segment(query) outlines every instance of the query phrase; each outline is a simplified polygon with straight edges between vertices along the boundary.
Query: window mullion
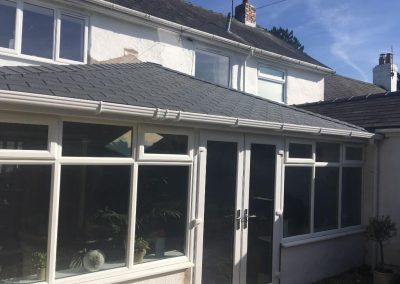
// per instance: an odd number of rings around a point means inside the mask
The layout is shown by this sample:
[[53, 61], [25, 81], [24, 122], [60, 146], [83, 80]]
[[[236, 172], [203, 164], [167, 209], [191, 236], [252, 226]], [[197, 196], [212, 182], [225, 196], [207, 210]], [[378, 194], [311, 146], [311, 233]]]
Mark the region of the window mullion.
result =
[[339, 229], [342, 228], [341, 222], [342, 208], [342, 171], [343, 167], [341, 166], [340, 165], [339, 177], [339, 181], [338, 204], [338, 227]]
[[60, 39], [61, 21], [61, 14], [60, 10], [56, 9], [58, 10], [54, 10], [54, 23], [55, 27], [54, 32], [54, 43], [53, 52], [54, 60], [58, 61], [60, 58]]
[[315, 164], [312, 168], [312, 175], [311, 192], [311, 196], [310, 213], [310, 232], [313, 233], [314, 233], [314, 211], [315, 205], [314, 207], [315, 195], [315, 175], [316, 169]]
[[23, 15], [23, 1], [21, 0], [17, 0], [17, 11], [16, 18], [15, 37], [15, 51], [17, 54], [21, 54], [22, 39], [22, 35]]
[[130, 197], [130, 209], [128, 219], [129, 224], [128, 225], [127, 249], [127, 265], [129, 269], [132, 269], [134, 264], [134, 250], [136, 219], [136, 214], [137, 192], [137, 183], [138, 169], [138, 165], [136, 162], [131, 168], [131, 183], [130, 190], [131, 188]]

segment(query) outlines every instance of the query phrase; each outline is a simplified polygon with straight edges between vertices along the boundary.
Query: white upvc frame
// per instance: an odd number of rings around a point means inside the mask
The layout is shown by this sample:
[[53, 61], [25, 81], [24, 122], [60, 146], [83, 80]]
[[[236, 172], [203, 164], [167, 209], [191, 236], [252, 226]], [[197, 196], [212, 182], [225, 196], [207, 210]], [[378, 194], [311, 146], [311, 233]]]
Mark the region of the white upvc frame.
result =
[[[285, 163], [294, 163], [301, 164], [314, 163], [316, 160], [316, 145], [315, 141], [302, 139], [287, 139], [285, 145]], [[295, 144], [310, 145], [312, 148], [312, 157], [310, 158], [291, 158], [290, 155], [289, 151], [290, 147], [290, 144]]]
[[48, 127], [47, 150], [34, 150], [12, 149], [0, 149], [0, 157], [4, 159], [33, 159], [46, 160], [50, 159], [54, 160], [56, 156], [56, 149], [57, 145], [56, 141], [57, 135], [57, 124], [54, 119], [44, 116], [39, 117], [26, 114], [17, 114], [9, 113], [5, 112], [0, 114], [0, 122], [14, 124], [43, 125]]
[[[200, 133], [198, 179], [197, 207], [196, 224], [196, 235], [195, 258], [195, 267], [193, 271], [193, 283], [197, 284], [202, 283], [202, 272], [203, 250], [204, 219], [205, 207], [206, 170], [207, 162], [207, 141], [228, 142], [237, 143], [237, 169], [236, 180], [235, 207], [236, 205], [234, 215], [239, 208], [241, 210], [241, 214], [243, 213], [242, 202], [243, 181], [244, 141], [243, 135], [239, 134], [209, 131], [201, 131]], [[240, 276], [241, 238], [241, 230], [235, 230], [234, 234], [233, 253], [233, 262], [232, 266], [233, 276], [233, 283], [238, 283], [240, 280]]]
[[[244, 180], [243, 203], [243, 210], [249, 209], [250, 179], [251, 149], [252, 144], [270, 145], [275, 146], [275, 177], [274, 200], [274, 214], [272, 248], [272, 283], [274, 284], [279, 283], [280, 263], [280, 245], [282, 238], [282, 232], [281, 230], [283, 222], [282, 216], [283, 204], [282, 180], [283, 174], [283, 157], [284, 147], [283, 138], [279, 137], [267, 136], [245, 135], [245, 153]], [[248, 227], [243, 229], [243, 237], [242, 235], [243, 244], [241, 250], [242, 257], [240, 267], [241, 270], [240, 275], [240, 283], [246, 283], [247, 271], [247, 260], [248, 238]]]
[[[359, 144], [348, 144], [348, 143], [343, 145], [343, 153], [342, 160], [343, 158], [343, 163], [352, 164], [362, 164], [364, 161], [365, 154], [365, 150], [363, 146]], [[346, 154], [347, 148], [357, 148], [361, 150], [361, 154], [362, 156], [361, 160], [347, 160], [346, 158]]]
[[[40, 124], [50, 124], [48, 139], [52, 147], [51, 155], [47, 155], [47, 151], [39, 151], [40, 156], [32, 156], [29, 150], [15, 150], [15, 156], [11, 157], [4, 151], [0, 151], [0, 164], [13, 165], [17, 164], [38, 165], [48, 165], [52, 167], [51, 188], [49, 210], [48, 241], [47, 248], [48, 255], [47, 260], [46, 281], [41, 283], [97, 283], [104, 283], [125, 281], [174, 272], [184, 271], [188, 268], [193, 267], [192, 256], [193, 233], [190, 224], [193, 218], [195, 193], [193, 173], [196, 168], [192, 160], [182, 161], [136, 161], [135, 157], [138, 145], [138, 126], [131, 123], [98, 119], [70, 117], [45, 117], [41, 115], [29, 115], [4, 112], [0, 116], [0, 121], [15, 123]], [[72, 276], [66, 278], [56, 279], [56, 265], [58, 222], [61, 175], [61, 169], [62, 165], [126, 165], [131, 167], [130, 188], [130, 200], [129, 213], [131, 217], [128, 230], [126, 267], [122, 267], [98, 272]], [[185, 255], [175, 258], [159, 260], [138, 265], [133, 265], [133, 260], [136, 206], [137, 180], [138, 166], [145, 165], [179, 165], [188, 167], [188, 195], [185, 246]], [[128, 126], [132, 128], [132, 157], [124, 158], [92, 157], [62, 157], [62, 135], [64, 122], [90, 123], [104, 125]], [[162, 131], [163, 127], [157, 128]]]
[[[140, 125], [138, 128], [139, 132], [138, 137], [139, 141], [138, 150], [138, 160], [141, 161], [188, 161], [193, 161], [194, 143], [194, 132], [190, 129], [166, 127], [150, 125]], [[177, 135], [187, 136], [187, 154], [167, 154], [169, 153], [161, 154], [145, 153], [144, 151], [145, 133], [155, 133]]]
[[[262, 63], [259, 62], [257, 66], [257, 80], [261, 80], [269, 82], [281, 84], [283, 86], [282, 93], [282, 103], [287, 103], [287, 70], [282, 69], [268, 64]], [[260, 69], [263, 67], [283, 73], [283, 79], [279, 79], [266, 75], [261, 74], [261, 73]], [[258, 83], [257, 85], [257, 95], [258, 93]]]
[[[362, 205], [364, 198], [364, 183], [363, 179], [364, 175], [363, 161], [345, 161], [344, 151], [346, 146], [363, 147], [359, 144], [348, 144], [339, 142], [320, 140], [322, 141], [312, 141], [292, 139], [288, 139], [286, 142], [285, 161], [285, 167], [312, 167], [310, 213], [310, 233], [282, 238], [282, 244], [284, 247], [288, 247], [296, 245], [300, 245], [312, 242], [313, 240], [318, 241], [348, 235], [354, 233], [358, 233], [366, 228], [362, 224], [364, 213], [364, 209]], [[317, 232], [314, 229], [314, 216], [315, 180], [315, 176], [316, 168], [320, 167], [335, 167], [339, 168], [338, 217], [338, 227], [334, 229]], [[343, 228], [341, 220], [342, 208], [342, 178], [343, 168], [347, 167], [361, 168], [362, 172], [361, 194], [360, 198], [361, 206], [361, 216], [359, 225], [344, 227]], [[316, 162], [316, 144], [319, 142], [323, 143], [326, 142], [340, 144], [340, 158], [339, 162]], [[303, 159], [303, 161], [299, 161], [299, 159], [288, 158], [289, 147], [288, 146], [293, 141], [297, 144], [300, 140], [304, 144], [313, 144], [313, 159]]]
[[[2, 48], [0, 46], [0, 55], [12, 56], [27, 60], [36, 62], [68, 64], [87, 64], [89, 29], [88, 27], [89, 23], [89, 17], [79, 12], [71, 11], [60, 6], [57, 6], [53, 4], [45, 3], [39, 0], [10, 0], [17, 3], [17, 5], [15, 35], [15, 40], [14, 49]], [[23, 20], [24, 6], [25, 3], [48, 9], [53, 10], [54, 14], [53, 47], [51, 59], [37, 56], [28, 55], [22, 53]], [[84, 33], [84, 40], [83, 61], [77, 61], [65, 59], [59, 57], [60, 44], [61, 14], [63, 14], [84, 20], [85, 24]]]

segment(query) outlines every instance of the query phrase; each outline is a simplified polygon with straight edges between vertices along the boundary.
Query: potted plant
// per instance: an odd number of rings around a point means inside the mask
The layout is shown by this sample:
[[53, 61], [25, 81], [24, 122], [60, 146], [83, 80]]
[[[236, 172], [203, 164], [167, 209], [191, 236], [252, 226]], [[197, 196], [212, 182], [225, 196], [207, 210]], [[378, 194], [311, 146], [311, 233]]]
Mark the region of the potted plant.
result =
[[150, 249], [148, 241], [140, 237], [135, 239], [134, 259], [135, 264], [136, 263], [139, 263], [143, 261], [144, 257], [145, 256], [148, 249]]
[[94, 250], [90, 250], [85, 249], [78, 251], [72, 258], [72, 259], [70, 263], [70, 268], [75, 270], [77, 269], [84, 268], [86, 271], [91, 272], [95, 272], [100, 270], [104, 264], [105, 262], [105, 257], [102, 251], [98, 250], [99, 249]]
[[43, 281], [47, 280], [46, 279], [46, 270], [47, 254], [44, 252], [37, 251], [33, 253], [32, 256], [33, 267], [37, 273], [38, 280]]
[[384, 252], [383, 247], [383, 243], [395, 236], [397, 232], [396, 225], [389, 216], [382, 216], [380, 217], [375, 217], [370, 219], [369, 225], [367, 229], [368, 237], [370, 240], [374, 241], [378, 244], [380, 256], [380, 260], [377, 266], [374, 271], [374, 284], [388, 284], [392, 283], [394, 278], [394, 274], [392, 270], [385, 267]]

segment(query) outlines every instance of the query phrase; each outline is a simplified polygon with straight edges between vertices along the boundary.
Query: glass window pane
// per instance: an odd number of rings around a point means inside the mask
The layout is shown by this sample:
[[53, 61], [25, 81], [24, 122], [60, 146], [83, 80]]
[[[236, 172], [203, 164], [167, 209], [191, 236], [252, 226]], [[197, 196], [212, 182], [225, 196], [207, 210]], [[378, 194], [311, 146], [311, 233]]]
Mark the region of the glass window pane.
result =
[[0, 0], [0, 47], [12, 49], [16, 48], [15, 47], [15, 41], [16, 19], [16, 3], [12, 1]]
[[316, 161], [319, 162], [339, 162], [340, 160], [340, 144], [334, 143], [316, 143]]
[[284, 80], [284, 72], [274, 69], [264, 66], [260, 66], [259, 69], [259, 75], [265, 77], [278, 80]]
[[284, 202], [284, 237], [288, 237], [298, 235], [310, 233], [310, 201], [312, 177], [312, 167], [286, 167], [285, 172]]
[[361, 209], [362, 175], [362, 169], [355, 167], [344, 167], [342, 174], [342, 221], [342, 227], [352, 226], [361, 224]]
[[60, 43], [60, 58], [84, 62], [84, 47], [85, 25], [85, 20], [65, 15], [61, 15], [61, 20]]
[[126, 246], [130, 192], [131, 166], [71, 166], [62, 166], [61, 177], [57, 252], [56, 267], [56, 278], [63, 278], [81, 274], [112, 269], [126, 266]]
[[0, 168], [0, 266], [0, 283], [30, 283], [44, 281], [46, 268], [47, 254], [47, 243], [50, 200], [51, 174], [51, 165], [6, 165], [2, 164]]
[[33, 125], [27, 124], [5, 123], [0, 123], [0, 149], [8, 149], [31, 150], [48, 150], [48, 125]]
[[22, 53], [24, 54], [41, 57], [52, 59], [53, 57], [54, 29], [54, 11], [50, 9], [24, 3], [23, 21], [22, 44]]
[[131, 157], [132, 149], [132, 128], [130, 127], [109, 125], [91, 124], [68, 122], [63, 123], [63, 137], [62, 154], [66, 156], [107, 157]]
[[346, 147], [345, 154], [345, 160], [352, 161], [362, 161], [363, 155], [363, 149], [360, 147]]
[[135, 263], [143, 263], [163, 259], [176, 257], [185, 255], [185, 247], [187, 228], [187, 207], [188, 197], [189, 167], [185, 166], [140, 166], [138, 176], [137, 202], [136, 209], [135, 249], [134, 256]]
[[144, 136], [145, 141], [144, 142], [144, 153], [161, 154], [188, 154], [188, 136], [186, 135], [164, 134], [162, 133], [145, 133]]
[[315, 186], [314, 209], [314, 231], [316, 232], [334, 229], [338, 229], [338, 210], [339, 188], [339, 168], [335, 167], [317, 167], [315, 174]]
[[259, 79], [258, 82], [258, 91], [257, 95], [264, 98], [274, 101], [279, 102], [283, 102], [284, 100], [284, 86], [282, 83], [278, 83]]
[[229, 84], [229, 58], [227, 57], [197, 50], [196, 53], [195, 76], [197, 78], [227, 87]]
[[307, 144], [293, 143], [289, 143], [289, 158], [311, 159], [313, 158], [312, 144]]

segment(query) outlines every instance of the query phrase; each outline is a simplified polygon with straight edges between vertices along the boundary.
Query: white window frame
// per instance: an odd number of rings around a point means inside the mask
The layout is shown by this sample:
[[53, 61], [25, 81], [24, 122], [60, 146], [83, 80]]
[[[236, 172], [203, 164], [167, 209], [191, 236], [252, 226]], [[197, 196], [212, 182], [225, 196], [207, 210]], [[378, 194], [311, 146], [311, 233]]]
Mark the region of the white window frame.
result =
[[[364, 199], [364, 174], [363, 161], [345, 161], [344, 150], [347, 145], [363, 148], [360, 144], [347, 144], [342, 142], [325, 140], [316, 141], [292, 139], [287, 139], [286, 144], [285, 158], [284, 173], [287, 167], [312, 167], [312, 173], [310, 205], [310, 233], [282, 238], [282, 244], [284, 247], [288, 247], [305, 244], [310, 242], [328, 239], [353, 234], [361, 233], [365, 230], [365, 226], [363, 225], [364, 213], [363, 201]], [[314, 227], [315, 176], [316, 168], [320, 167], [335, 167], [339, 168], [338, 216], [338, 227], [330, 230], [315, 232]], [[362, 173], [361, 194], [360, 198], [361, 206], [361, 213], [360, 224], [358, 225], [343, 227], [341, 222], [342, 206], [342, 172], [345, 167], [361, 168]], [[316, 144], [320, 142], [323, 143], [336, 143], [340, 144], [340, 162], [316, 162]], [[298, 143], [303, 144], [313, 144], [313, 159], [304, 159], [288, 158], [289, 154], [289, 143]]]
[[[51, 151], [37, 151], [33, 154], [28, 150], [10, 150], [0, 151], [0, 164], [39, 165], [48, 165], [52, 167], [50, 206], [49, 214], [46, 283], [98, 283], [107, 279], [113, 282], [131, 281], [137, 279], [181, 271], [193, 267], [193, 259], [194, 227], [191, 226], [196, 207], [194, 203], [196, 198], [195, 189], [197, 168], [195, 164], [195, 156], [184, 161], [164, 160], [136, 160], [139, 145], [138, 134], [138, 125], [134, 123], [101, 119], [94, 119], [70, 117], [61, 117], [37, 115], [23, 115], [19, 113], [5, 112], [0, 115], [0, 122], [36, 124], [45, 124], [49, 125], [48, 139], [51, 146]], [[56, 261], [59, 207], [61, 176], [61, 169], [62, 165], [126, 165], [131, 167], [129, 219], [127, 246], [126, 252], [127, 256], [125, 267], [118, 268], [64, 278], [56, 279]], [[187, 213], [185, 243], [185, 255], [178, 257], [134, 265], [134, 247], [137, 183], [139, 165], [188, 166], [188, 190]], [[125, 158], [93, 157], [70, 157], [62, 156], [62, 142], [63, 122], [92, 123], [106, 125], [127, 126], [132, 128], [132, 157]], [[163, 127], [157, 127], [158, 131], [165, 132]], [[187, 133], [186, 129], [181, 131]], [[15, 154], [10, 155], [10, 151]]]
[[[257, 70], [257, 81], [260, 80], [274, 83], [278, 83], [282, 85], [283, 87], [282, 99], [281, 103], [287, 103], [287, 93], [286, 95], [287, 89], [287, 71], [267, 64], [262, 63], [258, 63]], [[280, 80], [269, 76], [267, 75], [263, 75], [260, 70], [263, 67], [277, 71], [283, 73], [283, 79]], [[258, 93], [258, 83], [257, 85], [257, 95]]]
[[[42, 2], [38, 0], [10, 0], [17, 3], [15, 41], [15, 49], [1, 48], [0, 46], [0, 55], [17, 56], [18, 58], [45, 63], [74, 64], [87, 64], [88, 53], [89, 21], [89, 17], [86, 15], [65, 9], [61, 7]], [[29, 55], [22, 53], [22, 44], [23, 22], [23, 17], [24, 5], [25, 3], [53, 10], [54, 12], [54, 20], [53, 43], [53, 57], [52, 59]], [[84, 51], [83, 61], [77, 61], [65, 59], [59, 57], [60, 45], [61, 15], [63, 14], [84, 20], [85, 24], [84, 33]]]
[[[165, 127], [159, 126], [141, 125], [139, 128], [139, 133], [138, 160], [141, 161], [192, 161], [193, 157], [194, 136], [194, 132], [191, 130], [182, 129]], [[145, 153], [144, 151], [145, 133], [160, 133], [176, 135], [183, 135], [188, 137], [188, 154], [159, 154]]]
[[[231, 58], [230, 56], [217, 51], [204, 48], [195, 48], [194, 53], [194, 63], [193, 74], [192, 74], [195, 78], [196, 72], [197, 56], [197, 52], [199, 52], [207, 55], [224, 57], [228, 59], [228, 68], [227, 72], [228, 83], [226, 87], [230, 88], [231, 87], [232, 77], [231, 62]], [[213, 82], [211, 82], [209, 83], [215, 84], [217, 84]]]
[[[361, 145], [357, 144], [344, 144], [343, 149], [343, 159], [344, 163], [351, 164], [363, 163], [364, 161], [365, 153], [364, 149]], [[347, 148], [357, 148], [361, 149], [362, 159], [360, 160], [347, 160], [346, 158], [346, 154]]]

